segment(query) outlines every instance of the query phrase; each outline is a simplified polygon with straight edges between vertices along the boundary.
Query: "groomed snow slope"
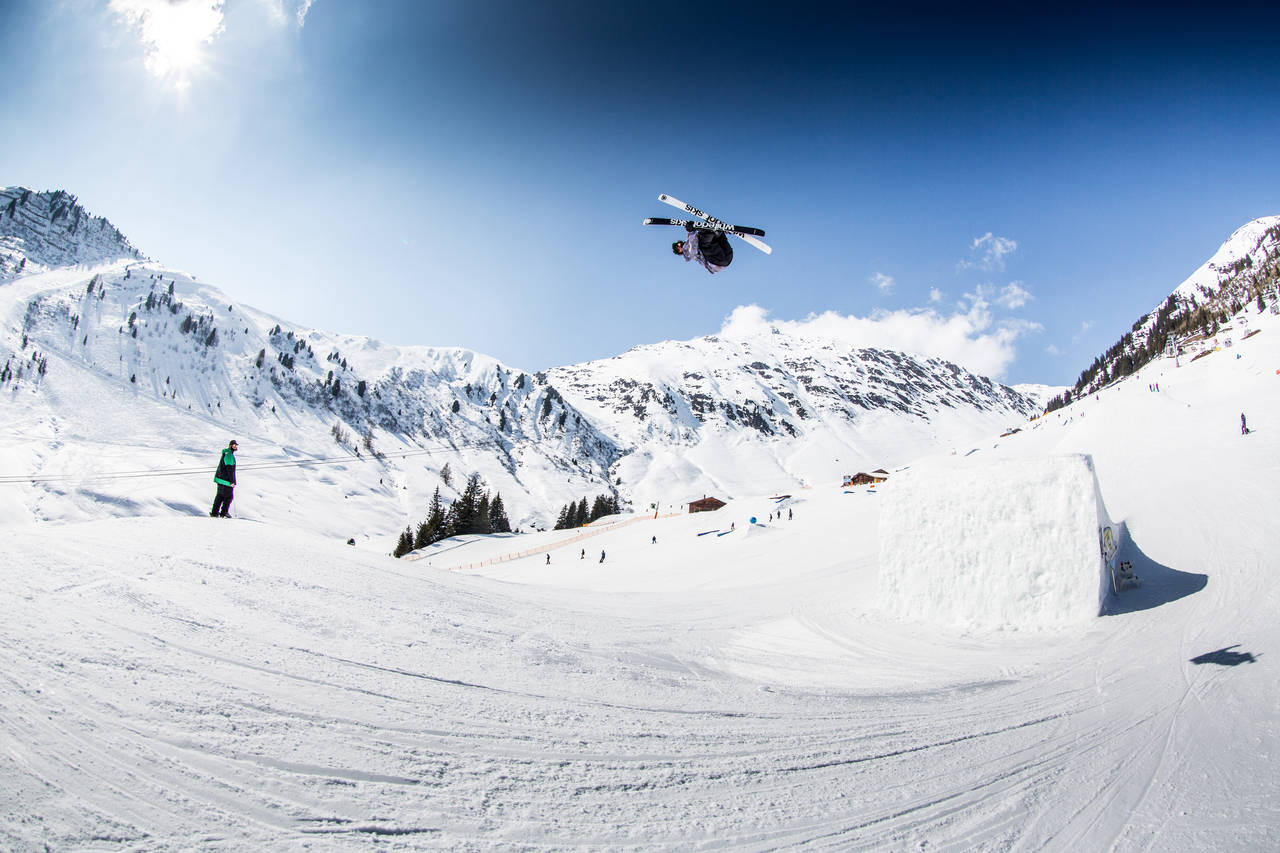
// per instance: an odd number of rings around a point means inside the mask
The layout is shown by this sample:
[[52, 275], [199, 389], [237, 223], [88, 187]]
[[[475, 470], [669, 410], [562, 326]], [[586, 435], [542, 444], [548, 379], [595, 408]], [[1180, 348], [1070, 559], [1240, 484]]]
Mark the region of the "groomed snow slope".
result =
[[[430, 849], [511, 850], [871, 849], [1256, 850], [1280, 848], [1280, 683], [1274, 661], [1280, 641], [1275, 553], [1280, 552], [1280, 327], [1263, 315], [1261, 334], [1179, 368], [1161, 360], [1126, 382], [1005, 436], [960, 451], [996, 461], [1078, 452], [1091, 455], [1108, 512], [1131, 533], [1124, 555], [1144, 581], [1099, 618], [1054, 632], [952, 630], [891, 617], [878, 607], [880, 495], [844, 494], [836, 479], [779, 502], [739, 498], [717, 513], [638, 521], [556, 549], [564, 534], [483, 540], [414, 562], [394, 561], [284, 526], [184, 517], [13, 526], [0, 537], [0, 849], [109, 851]], [[441, 569], [528, 548], [535, 553], [466, 573]], [[300, 513], [324, 504], [303, 491], [293, 496]], [[1256, 432], [1240, 435], [1242, 410]]]

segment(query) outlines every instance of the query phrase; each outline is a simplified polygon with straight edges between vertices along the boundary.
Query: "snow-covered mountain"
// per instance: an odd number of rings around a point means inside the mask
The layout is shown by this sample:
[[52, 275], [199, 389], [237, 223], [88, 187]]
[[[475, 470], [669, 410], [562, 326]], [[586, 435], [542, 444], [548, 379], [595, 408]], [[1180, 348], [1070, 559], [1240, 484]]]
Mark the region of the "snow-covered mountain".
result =
[[[300, 327], [241, 304], [189, 274], [146, 260], [107, 220], [88, 215], [66, 192], [39, 193], [12, 187], [0, 191], [8, 283], [0, 289], [5, 406], [31, 425], [22, 437], [12, 436], [7, 475], [24, 481], [22, 498], [4, 500], [4, 518], [88, 518], [114, 506], [121, 513], [196, 511], [206, 502], [207, 483], [137, 478], [124, 485], [113, 472], [152, 467], [204, 473], [212, 454], [235, 434], [246, 471], [264, 465], [273, 483], [254, 495], [265, 475], [247, 477], [239, 492], [240, 511], [268, 519], [291, 510], [279, 491], [326, 486], [344, 494], [342, 535], [385, 537], [421, 520], [436, 486], [447, 501], [470, 472], [480, 473], [488, 490], [502, 495], [514, 525], [547, 524], [567, 501], [607, 492], [639, 504], [683, 502], [710, 492], [730, 498], [747, 486], [787, 489], [856, 470], [898, 464], [920, 453], [1003, 429], [1037, 412], [1034, 399], [942, 361], [777, 334], [737, 342], [712, 337], [640, 347], [614, 359], [532, 373], [464, 349], [399, 346]], [[137, 449], [125, 459], [69, 451], [100, 442]], [[335, 518], [294, 520], [330, 529]], [[441, 481], [446, 462], [458, 482]]]
[[[614, 443], [570, 408], [544, 378], [514, 370], [491, 358], [456, 348], [388, 347], [371, 340], [301, 329], [229, 300], [219, 290], [156, 264], [120, 260], [86, 269], [66, 267], [18, 279], [1, 288], [0, 387], [12, 423], [25, 422], [21, 435], [9, 435], [6, 474], [28, 482], [17, 518], [82, 518], [115, 508], [126, 514], [199, 510], [206, 502], [208, 457], [234, 435], [241, 444], [240, 512], [273, 518], [290, 510], [289, 495], [300, 489], [329, 487], [340, 501], [344, 537], [374, 530], [381, 536], [425, 515], [425, 504], [438, 484], [446, 500], [457, 492], [440, 475], [448, 464], [458, 489], [471, 471], [480, 472], [489, 490], [503, 495], [515, 524], [531, 524], [566, 501], [607, 490], [608, 468], [620, 453]], [[119, 479], [114, 472], [139, 470], [202, 471], [190, 489], [183, 483], [142, 477]], [[121, 451], [85, 457], [83, 448], [100, 444]], [[297, 521], [332, 530], [333, 517]]]
[[1242, 310], [1251, 304], [1263, 309], [1277, 310], [1274, 293], [1280, 283], [1280, 215], [1258, 218], [1236, 230], [1211, 257], [1185, 280], [1159, 305], [1132, 324], [1132, 329], [1083, 371], [1072, 392], [1078, 396], [1125, 378], [1163, 353], [1184, 353], [1190, 358], [1215, 346], [1218, 332], [1234, 318], [1247, 325], [1250, 314]]
[[895, 351], [849, 347], [830, 340], [803, 338], [774, 331], [733, 341], [716, 336], [638, 347], [614, 358], [547, 371], [550, 380], [573, 406], [629, 450], [616, 469], [622, 483], [633, 485], [635, 496], [660, 501], [666, 482], [688, 482], [695, 492], [735, 495], [758, 489], [784, 490], [847, 473], [901, 463], [924, 451], [1024, 421], [1042, 411], [1030, 397], [940, 359], [924, 359]]
[[1183, 301], [1196, 300], [1201, 303], [1222, 297], [1223, 288], [1234, 283], [1244, 287], [1260, 276], [1266, 274], [1280, 256], [1280, 216], [1270, 216], [1257, 219], [1237, 229], [1207, 261], [1176, 288], [1172, 295]]
[[36, 192], [20, 187], [0, 187], [0, 283], [23, 273], [31, 273], [58, 266], [95, 263], [120, 258], [140, 259], [141, 255], [117, 229], [104, 218], [90, 215], [78, 202], [76, 197], [64, 191]]

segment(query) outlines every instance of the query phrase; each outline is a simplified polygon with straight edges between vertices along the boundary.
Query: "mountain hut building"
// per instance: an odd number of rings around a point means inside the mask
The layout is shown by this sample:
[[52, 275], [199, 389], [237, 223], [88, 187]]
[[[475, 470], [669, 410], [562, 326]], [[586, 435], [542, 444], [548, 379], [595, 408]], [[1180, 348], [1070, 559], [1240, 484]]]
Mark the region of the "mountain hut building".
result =
[[714, 511], [719, 509], [726, 505], [726, 503], [714, 497], [705, 497], [699, 500], [693, 501], [688, 504], [690, 513]]

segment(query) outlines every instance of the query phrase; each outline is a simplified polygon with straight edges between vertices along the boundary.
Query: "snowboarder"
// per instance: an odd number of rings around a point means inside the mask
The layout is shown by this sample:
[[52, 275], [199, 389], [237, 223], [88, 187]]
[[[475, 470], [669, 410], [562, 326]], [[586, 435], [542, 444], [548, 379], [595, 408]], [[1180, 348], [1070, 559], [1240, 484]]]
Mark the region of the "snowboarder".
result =
[[599, 563], [600, 561], [601, 565], [605, 560], [605, 552], [606, 551], [602, 550]]
[[730, 265], [733, 259], [733, 249], [726, 234], [722, 231], [706, 229], [696, 229], [686, 226], [687, 238], [683, 241], [677, 241], [672, 244], [673, 253], [682, 256], [687, 261], [696, 261], [713, 274], [718, 272]]
[[228, 518], [236, 481], [235, 469], [236, 463], [234, 453], [238, 448], [238, 443], [233, 438], [222, 452], [215, 474], [214, 481], [217, 486], [217, 491], [210, 516]]
[[1246, 435], [1250, 433], [1247, 427], [1246, 418], [1244, 413], [1241, 413], [1241, 435]]

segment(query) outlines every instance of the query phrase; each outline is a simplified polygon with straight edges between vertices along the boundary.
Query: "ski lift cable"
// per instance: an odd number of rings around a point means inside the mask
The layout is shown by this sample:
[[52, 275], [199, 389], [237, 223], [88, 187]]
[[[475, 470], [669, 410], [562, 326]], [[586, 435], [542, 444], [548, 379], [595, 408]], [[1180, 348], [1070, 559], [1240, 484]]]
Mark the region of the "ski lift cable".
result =
[[[134, 470], [88, 474], [26, 475], [0, 475], [0, 485], [103, 481], [204, 475], [209, 473], [212, 466], [204, 465], [197, 467]], [[346, 462], [363, 461], [362, 457], [346, 455], [342, 456], [279, 460], [237, 465], [239, 471], [257, 471], [337, 464]], [[407, 451], [379, 454], [377, 458], [407, 458], [429, 455], [467, 448], [497, 446], [491, 440]]]

